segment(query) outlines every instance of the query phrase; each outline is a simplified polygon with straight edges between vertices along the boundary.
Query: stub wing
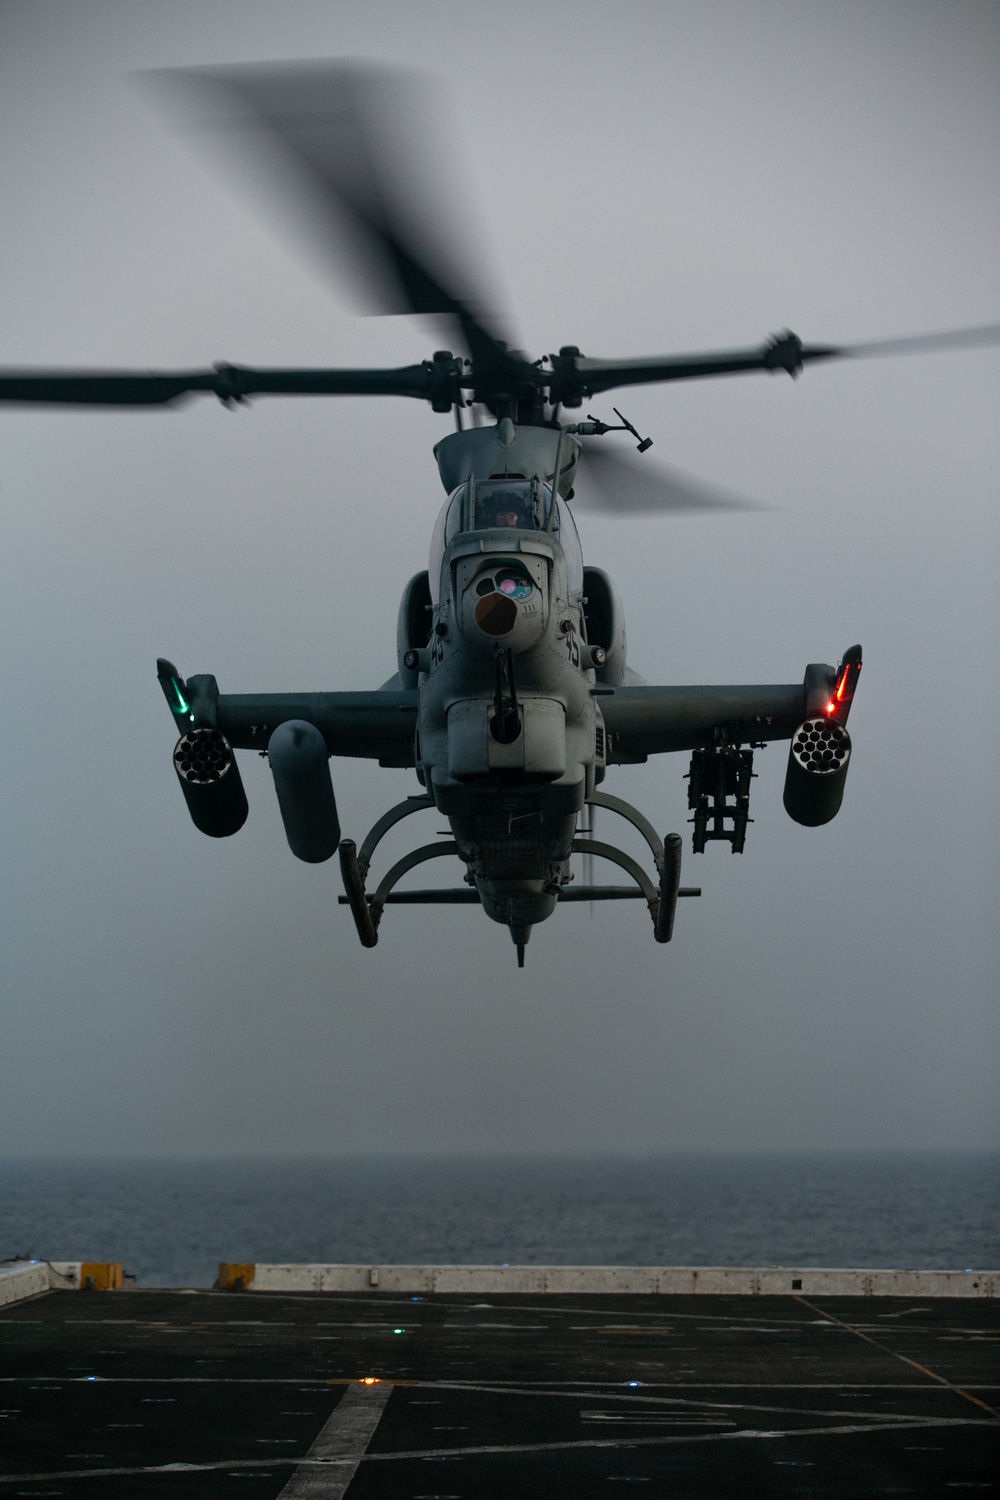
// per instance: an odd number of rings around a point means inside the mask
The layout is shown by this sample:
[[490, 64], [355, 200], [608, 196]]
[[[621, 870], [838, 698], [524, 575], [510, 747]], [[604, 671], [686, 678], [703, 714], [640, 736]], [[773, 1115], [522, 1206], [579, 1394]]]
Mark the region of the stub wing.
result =
[[417, 706], [417, 691], [377, 691], [250, 695], [219, 694], [216, 725], [235, 748], [266, 749], [273, 730], [283, 722], [303, 720], [313, 725], [321, 732], [331, 756], [377, 759], [381, 765], [399, 767], [413, 765]]
[[265, 751], [276, 728], [290, 722], [306, 722], [320, 732], [328, 755], [376, 759], [384, 766], [413, 766], [417, 707], [417, 691], [389, 687], [371, 691], [261, 694], [223, 694], [212, 674], [196, 675], [185, 680], [171, 662], [161, 658], [157, 665], [159, 683], [180, 731], [187, 732], [191, 726], [209, 726], [221, 733], [232, 748]]
[[728, 743], [736, 745], [791, 738], [808, 711], [808, 687], [801, 683], [789, 685], [735, 686], [623, 686], [599, 697], [607, 734], [607, 763], [631, 763], [645, 760], [649, 755], [689, 750], [712, 744], [719, 731]]

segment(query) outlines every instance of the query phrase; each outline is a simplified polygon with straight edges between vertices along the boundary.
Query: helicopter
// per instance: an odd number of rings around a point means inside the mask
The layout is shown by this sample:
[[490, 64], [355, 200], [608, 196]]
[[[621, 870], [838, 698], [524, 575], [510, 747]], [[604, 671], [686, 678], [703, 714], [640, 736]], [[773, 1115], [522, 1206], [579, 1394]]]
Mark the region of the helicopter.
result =
[[[772, 741], [789, 741], [783, 804], [796, 823], [822, 827], [840, 811], [852, 752], [847, 723], [863, 664], [860, 644], [847, 647], [836, 664], [810, 663], [799, 683], [756, 686], [655, 686], [629, 666], [623, 604], [608, 574], [584, 562], [572, 506], [578, 470], [596, 473], [611, 503], [628, 510], [637, 472], [605, 448], [609, 434], [627, 434], [642, 455], [652, 446], [623, 415], [610, 425], [585, 410], [591, 399], [624, 387], [758, 372], [796, 377], [809, 364], [1000, 342], [998, 326], [863, 344], [807, 344], [787, 330], [750, 349], [615, 360], [585, 357], [574, 344], [535, 360], [515, 349], [500, 322], [468, 288], [477, 279], [456, 263], [454, 226], [431, 222], [395, 175], [387, 93], [399, 89], [396, 75], [342, 62], [176, 70], [150, 78], [153, 87], [194, 104], [200, 132], [222, 148], [266, 164], [275, 193], [323, 243], [345, 237], [372, 269], [386, 310], [434, 318], [460, 347], [397, 369], [257, 369], [229, 364], [186, 373], [0, 371], [0, 401], [128, 407], [167, 406], [202, 393], [233, 407], [264, 395], [392, 396], [420, 400], [455, 426], [433, 449], [446, 500], [432, 532], [429, 565], [408, 581], [398, 610], [396, 673], [368, 692], [223, 694], [213, 674], [184, 675], [165, 657], [157, 662], [157, 676], [177, 730], [174, 770], [192, 820], [201, 833], [218, 839], [238, 833], [249, 813], [235, 751], [251, 749], [267, 756], [289, 847], [307, 864], [339, 858], [346, 904], [364, 947], [376, 947], [385, 907], [398, 903], [477, 905], [509, 931], [522, 967], [531, 930], [564, 902], [645, 899], [657, 943], [672, 940], [677, 901], [701, 892], [681, 885], [681, 835], [661, 837], [640, 810], [602, 789], [608, 768], [670, 753], [685, 754], [695, 855], [714, 840], [744, 852], [755, 750]], [[343, 837], [329, 766], [340, 755], [415, 770], [421, 791], [388, 809], [359, 844]], [[392, 865], [372, 891], [368, 877], [381, 839], [403, 819], [432, 808], [447, 819], [453, 837], [420, 846]], [[642, 478], [646, 503], [668, 510], [711, 508], [714, 501], [679, 480]], [[438, 857], [458, 858], [465, 876], [454, 889], [397, 889], [404, 875]], [[646, 843], [649, 865], [594, 834], [594, 810], [624, 818]], [[575, 880], [570, 861], [576, 855], [615, 863], [629, 879], [618, 886]]]

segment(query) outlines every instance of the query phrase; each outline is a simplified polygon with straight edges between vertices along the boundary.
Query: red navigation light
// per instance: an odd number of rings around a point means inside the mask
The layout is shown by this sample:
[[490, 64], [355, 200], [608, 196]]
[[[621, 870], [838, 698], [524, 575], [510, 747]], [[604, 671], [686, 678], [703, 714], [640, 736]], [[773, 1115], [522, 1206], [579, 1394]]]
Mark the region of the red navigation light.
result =
[[822, 710], [824, 716], [843, 726], [847, 721], [856, 691], [862, 667], [862, 656], [861, 645], [850, 647], [844, 654], [834, 674], [834, 680], [830, 685], [830, 694]]

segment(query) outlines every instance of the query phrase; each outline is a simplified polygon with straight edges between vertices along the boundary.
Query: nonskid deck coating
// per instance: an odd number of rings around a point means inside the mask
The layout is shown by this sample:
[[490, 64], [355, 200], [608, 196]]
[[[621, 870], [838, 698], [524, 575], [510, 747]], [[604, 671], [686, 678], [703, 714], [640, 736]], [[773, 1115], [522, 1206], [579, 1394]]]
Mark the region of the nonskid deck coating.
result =
[[6, 1308], [0, 1318], [0, 1500], [5, 1496], [212, 1497], [225, 1494], [339, 1496], [349, 1487], [349, 1500], [489, 1500], [493, 1497], [752, 1496], [972, 1495], [1000, 1492], [1000, 1308], [995, 1300], [767, 1297], [491, 1295], [300, 1294], [138, 1291], [129, 1293], [54, 1292]]

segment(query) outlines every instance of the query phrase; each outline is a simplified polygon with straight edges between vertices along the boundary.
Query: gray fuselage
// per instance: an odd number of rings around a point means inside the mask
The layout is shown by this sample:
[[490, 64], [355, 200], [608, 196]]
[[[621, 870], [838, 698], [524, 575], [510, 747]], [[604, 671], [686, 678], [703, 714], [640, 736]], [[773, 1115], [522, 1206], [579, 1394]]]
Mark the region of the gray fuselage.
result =
[[531, 925], [552, 913], [570, 854], [579, 813], [603, 775], [603, 728], [596, 700], [596, 675], [585, 623], [582, 557], [574, 524], [561, 498], [552, 514], [552, 489], [544, 480], [498, 475], [486, 480], [469, 479], [453, 491], [436, 528], [428, 576], [431, 604], [429, 644], [419, 652], [417, 769], [436, 806], [449, 820], [460, 853], [489, 917], [510, 927], [516, 940], [523, 942]]

